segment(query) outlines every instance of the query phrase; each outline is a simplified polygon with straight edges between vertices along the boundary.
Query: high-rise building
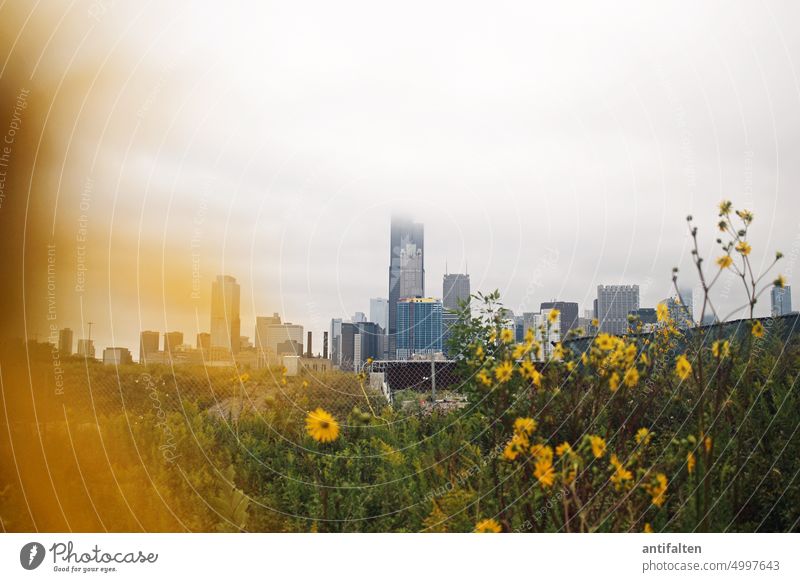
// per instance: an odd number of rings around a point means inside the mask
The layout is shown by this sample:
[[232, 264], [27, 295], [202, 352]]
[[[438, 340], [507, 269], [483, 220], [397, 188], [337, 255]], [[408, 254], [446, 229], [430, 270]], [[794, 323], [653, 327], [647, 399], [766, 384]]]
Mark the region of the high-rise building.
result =
[[449, 356], [456, 355], [450, 353], [450, 344], [451, 330], [458, 320], [458, 313], [461, 309], [461, 303], [469, 303], [471, 290], [470, 287], [470, 279], [468, 274], [445, 274], [443, 277], [443, 294], [442, 333], [443, 333], [442, 342], [443, 352]]
[[569, 331], [579, 327], [579, 310], [578, 303], [574, 302], [555, 301], [549, 302], [542, 302], [540, 306], [541, 310], [557, 309], [560, 313], [560, 338], [566, 338]]
[[211, 338], [210, 333], [206, 332], [201, 332], [196, 335], [196, 348], [203, 351], [208, 352], [211, 346]]
[[174, 332], [165, 332], [163, 336], [163, 351], [166, 353], [170, 353], [174, 352], [177, 347], [183, 344], [183, 332], [172, 331]]
[[632, 311], [639, 309], [639, 285], [599, 285], [596, 312], [596, 317], [599, 321], [599, 332], [623, 336], [628, 330], [628, 314]]
[[791, 300], [791, 286], [779, 287], [774, 285], [771, 290], [771, 312], [773, 316], [789, 315], [792, 311]]
[[102, 360], [104, 365], [113, 365], [117, 366], [131, 364], [132, 362], [132, 357], [128, 348], [120, 347], [110, 347], [103, 350], [103, 356]]
[[440, 300], [431, 298], [402, 298], [397, 305], [397, 323], [398, 327], [396, 357], [400, 359], [409, 359], [414, 356], [442, 353], [442, 304]]
[[[421, 279], [419, 283], [421, 288], [415, 290], [414, 296], [424, 296], [424, 226], [420, 223], [416, 223], [404, 217], [392, 216], [391, 220], [390, 243], [389, 288], [388, 309], [389, 313], [388, 322], [388, 355], [390, 359], [396, 357], [397, 336], [397, 302], [404, 296], [401, 292], [401, 278], [403, 282], [403, 291], [408, 292], [408, 287], [412, 280], [411, 273], [406, 273], [405, 277], [401, 277], [401, 255], [408, 268], [419, 268]], [[413, 245], [413, 252], [409, 257], [409, 245]]]
[[356, 324], [349, 322], [341, 322], [338, 339], [338, 362], [334, 362], [340, 369], [350, 371], [354, 370], [355, 352], [355, 343], [354, 338], [356, 331]]
[[443, 288], [442, 301], [444, 310], [449, 311], [455, 311], [460, 310], [460, 304], [463, 302], [469, 303], [471, 291], [470, 284], [470, 278], [468, 274], [445, 274], [443, 278]]
[[73, 337], [73, 331], [69, 328], [62, 328], [59, 333], [59, 342], [58, 346], [59, 350], [59, 355], [62, 357], [67, 357], [72, 355]]
[[233, 276], [218, 275], [212, 283], [211, 306], [211, 348], [221, 348], [229, 351], [233, 354], [238, 353], [240, 345], [240, 287]]
[[335, 318], [331, 320], [330, 331], [330, 344], [329, 342], [330, 358], [334, 366], [339, 366], [341, 363], [341, 338], [343, 322], [341, 318]]
[[[691, 311], [689, 307], [681, 302], [681, 298], [677, 296], [673, 296], [665, 299], [661, 302], [667, 307], [669, 319], [673, 322], [677, 328], [686, 329], [692, 326], [693, 324]], [[683, 290], [680, 296], [685, 297]], [[689, 292], [689, 297], [691, 297], [691, 292]]]
[[629, 313], [635, 320], [629, 323], [629, 328], [631, 332], [638, 332], [647, 333], [653, 331], [657, 324], [657, 313], [655, 308], [646, 308], [642, 307]]
[[77, 355], [89, 359], [95, 359], [96, 355], [95, 348], [92, 339], [79, 339], [77, 345]]
[[352, 318], [351, 319], [352, 323], [360, 323], [368, 321], [367, 318], [366, 314], [363, 312], [355, 312]]
[[281, 319], [278, 313], [273, 313], [273, 316], [257, 316], [255, 326], [255, 345], [256, 349], [262, 352], [266, 350], [268, 344], [269, 330], [270, 326], [274, 325], [278, 325], [281, 323]]
[[408, 243], [401, 248], [400, 255], [400, 275], [399, 292], [400, 298], [417, 297], [422, 297], [424, 294], [424, 270], [423, 249], [412, 243]]
[[256, 318], [256, 347], [259, 352], [274, 354], [296, 352], [296, 355], [302, 355], [303, 337], [303, 326], [289, 322], [282, 322], [280, 317], [277, 313], [270, 317], [260, 316]]
[[543, 350], [538, 354], [533, 354], [534, 359], [548, 358], [552, 353], [555, 343], [560, 342], [562, 338], [561, 333], [561, 313], [557, 316], [555, 322], [549, 322], [550, 311], [554, 308], [544, 308], [539, 312], [526, 312], [522, 314], [523, 324], [523, 334], [526, 336], [529, 330], [533, 333], [534, 339], [541, 344]]
[[143, 364], [147, 364], [147, 358], [148, 354], [159, 352], [159, 331], [142, 331], [140, 334], [140, 341], [139, 362]]
[[388, 328], [388, 299], [384, 298], [370, 298], [370, 314], [369, 321], [378, 324], [383, 329], [385, 333]]
[[382, 357], [383, 347], [383, 339], [385, 335], [380, 327], [377, 323], [368, 322], [354, 324], [353, 347], [353, 369], [357, 372], [361, 371], [364, 366], [369, 359], [375, 360]]

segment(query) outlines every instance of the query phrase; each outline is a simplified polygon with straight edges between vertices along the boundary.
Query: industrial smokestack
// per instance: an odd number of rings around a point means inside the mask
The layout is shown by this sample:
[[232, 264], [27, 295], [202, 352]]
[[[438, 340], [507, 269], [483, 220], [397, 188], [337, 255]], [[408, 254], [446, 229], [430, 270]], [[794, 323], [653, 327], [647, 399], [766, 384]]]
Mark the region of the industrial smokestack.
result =
[[312, 332], [308, 330], [307, 335], [307, 349], [306, 356], [309, 358], [313, 357], [312, 342]]
[[323, 332], [323, 348], [322, 357], [325, 359], [329, 358], [328, 357], [328, 332], [327, 331]]

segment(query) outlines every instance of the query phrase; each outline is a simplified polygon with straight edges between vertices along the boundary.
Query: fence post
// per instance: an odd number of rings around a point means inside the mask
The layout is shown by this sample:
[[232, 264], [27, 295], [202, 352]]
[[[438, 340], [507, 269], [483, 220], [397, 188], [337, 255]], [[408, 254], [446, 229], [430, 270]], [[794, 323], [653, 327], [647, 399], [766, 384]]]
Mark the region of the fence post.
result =
[[430, 355], [431, 363], [431, 376], [432, 396], [432, 400], [435, 401], [436, 395], [436, 384], [435, 367], [435, 363], [434, 354], [432, 351]]

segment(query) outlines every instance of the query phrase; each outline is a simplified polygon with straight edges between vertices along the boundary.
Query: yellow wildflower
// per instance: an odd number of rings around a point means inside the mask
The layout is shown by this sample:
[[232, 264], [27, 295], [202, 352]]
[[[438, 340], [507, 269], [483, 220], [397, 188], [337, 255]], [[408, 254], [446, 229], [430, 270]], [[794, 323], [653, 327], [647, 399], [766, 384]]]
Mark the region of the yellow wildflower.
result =
[[710, 453], [713, 444], [712, 439], [710, 436], [706, 436], [704, 440], [704, 445], [706, 453]]
[[529, 443], [526, 435], [517, 433], [512, 436], [503, 451], [503, 457], [509, 461], [514, 461], [522, 453], [527, 449]]
[[534, 334], [533, 330], [530, 328], [526, 330], [524, 339], [526, 343], [530, 345], [534, 342]]
[[552, 359], [559, 361], [563, 360], [565, 354], [565, 350], [562, 344], [559, 341], [554, 347], [552, 353]]
[[526, 355], [530, 349], [530, 346], [525, 344], [518, 344], [514, 347], [513, 354], [513, 358], [516, 360], [522, 359]]
[[545, 445], [536, 443], [530, 446], [530, 454], [537, 459], [542, 459], [552, 461], [553, 457], [553, 449], [549, 445]]
[[600, 458], [604, 456], [606, 451], [606, 441], [602, 437], [592, 435], [589, 437], [592, 451], [595, 458]]
[[773, 283], [775, 287], [782, 288], [786, 287], [786, 280], [784, 276], [780, 274], [779, 274]]
[[669, 309], [665, 303], [659, 303], [656, 308], [657, 320], [659, 322], [666, 322], [669, 318]]
[[685, 355], [680, 355], [676, 360], [676, 365], [675, 372], [681, 380], [686, 380], [691, 373], [692, 367], [689, 361]]
[[745, 241], [741, 241], [735, 246], [736, 250], [744, 256], [750, 255], [751, 250], [751, 246]]
[[516, 434], [517, 433], [528, 435], [532, 434], [537, 429], [537, 423], [534, 419], [525, 417], [520, 417], [515, 420], [514, 426], [514, 430]]
[[492, 381], [486, 370], [481, 370], [476, 376], [479, 381], [485, 386], [492, 386]]
[[511, 343], [514, 339], [514, 332], [508, 328], [501, 329], [500, 338], [503, 343], [507, 344]]
[[509, 361], [504, 361], [496, 367], [494, 372], [496, 378], [498, 382], [503, 383], [508, 382], [511, 378], [513, 374], [513, 364]]
[[535, 462], [534, 477], [536, 477], [541, 485], [545, 487], [549, 487], [553, 485], [555, 478], [555, 472], [551, 461], [543, 458], [541, 458]]
[[500, 533], [502, 529], [499, 523], [495, 520], [491, 518], [480, 520], [475, 526], [474, 533]]
[[337, 439], [339, 435], [339, 427], [338, 423], [333, 416], [321, 408], [317, 408], [314, 412], [309, 412], [306, 418], [306, 429], [309, 435], [315, 440], [322, 443], [331, 442]]
[[721, 256], [716, 260], [716, 264], [722, 269], [728, 268], [733, 264], [733, 259], [727, 254]]
[[479, 360], [483, 360], [485, 353], [484, 354], [484, 349], [482, 344], [477, 344], [474, 349], [474, 351], [475, 359]]
[[647, 428], [643, 427], [637, 430], [637, 432], [635, 436], [635, 440], [637, 444], [648, 445], [652, 437], [652, 433]]
[[643, 533], [654, 533], [654, 531], [650, 523], [648, 521], [644, 526]]
[[618, 373], [614, 372], [609, 379], [609, 387], [612, 392], [616, 392], [619, 386], [620, 382], [620, 378]]
[[542, 376], [533, 363], [527, 360], [524, 360], [521, 365], [521, 375], [526, 379], [530, 380], [533, 384], [537, 386], [541, 386], [541, 382]]
[[639, 375], [638, 371], [636, 367], [630, 367], [625, 373], [623, 379], [624, 384], [629, 388], [633, 388], [638, 384], [639, 380]]
[[560, 457], [566, 454], [572, 454], [573, 450], [571, 446], [568, 442], [564, 442], [557, 446], [555, 450], [556, 454]]
[[551, 324], [555, 324], [558, 320], [560, 315], [560, 311], [557, 309], [551, 309], [548, 314], [548, 320]]
[[633, 476], [631, 472], [625, 468], [622, 462], [618, 458], [616, 454], [612, 454], [610, 460], [611, 464], [615, 470], [610, 480], [614, 484], [616, 489], [618, 490], [628, 481], [632, 480]]
[[696, 459], [694, 453], [690, 451], [687, 455], [687, 468], [689, 475], [693, 474], [695, 467], [696, 463]]
[[607, 333], [601, 333], [595, 338], [595, 343], [600, 350], [607, 351], [613, 349], [615, 342], [615, 338]]
[[656, 506], [661, 508], [666, 500], [666, 494], [668, 483], [666, 476], [662, 473], [656, 474], [656, 483], [651, 483], [644, 485], [645, 490], [651, 495], [651, 502]]
[[720, 212], [720, 216], [726, 215], [730, 214], [730, 213], [732, 209], [732, 202], [728, 200], [723, 200], [719, 205]]
[[755, 321], [752, 326], [751, 331], [753, 336], [757, 338], [762, 338], [765, 333], [765, 329], [760, 321]]
[[730, 352], [730, 346], [728, 340], [718, 341], [713, 342], [711, 350], [714, 357], [721, 358], [723, 359], [729, 356]]

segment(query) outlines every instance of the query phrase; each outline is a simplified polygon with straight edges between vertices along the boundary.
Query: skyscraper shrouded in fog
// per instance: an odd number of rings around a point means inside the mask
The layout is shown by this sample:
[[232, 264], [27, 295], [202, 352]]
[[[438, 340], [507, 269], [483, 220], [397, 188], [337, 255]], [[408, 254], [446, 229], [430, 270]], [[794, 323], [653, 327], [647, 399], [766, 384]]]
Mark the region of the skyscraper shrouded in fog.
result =
[[772, 316], [788, 315], [792, 312], [791, 299], [791, 286], [779, 287], [774, 285], [771, 290], [771, 312]]
[[599, 332], [617, 335], [622, 335], [628, 332], [628, 314], [632, 311], [639, 309], [639, 285], [598, 285], [597, 310], [595, 317], [599, 320]]
[[424, 226], [405, 217], [393, 215], [391, 219], [390, 236], [389, 293], [388, 312], [388, 358], [395, 358], [397, 346], [397, 305], [399, 300], [404, 297], [404, 293], [412, 293], [413, 297], [424, 296]]
[[73, 331], [69, 328], [62, 328], [59, 333], [59, 346], [58, 346], [60, 355], [64, 357], [72, 356], [73, 336]]
[[212, 283], [211, 306], [211, 348], [221, 348], [229, 350], [233, 354], [238, 353], [239, 349], [241, 332], [240, 311], [240, 287], [233, 276], [218, 275]]

